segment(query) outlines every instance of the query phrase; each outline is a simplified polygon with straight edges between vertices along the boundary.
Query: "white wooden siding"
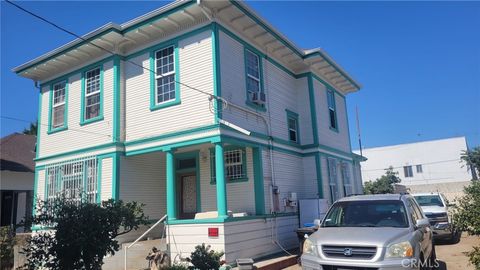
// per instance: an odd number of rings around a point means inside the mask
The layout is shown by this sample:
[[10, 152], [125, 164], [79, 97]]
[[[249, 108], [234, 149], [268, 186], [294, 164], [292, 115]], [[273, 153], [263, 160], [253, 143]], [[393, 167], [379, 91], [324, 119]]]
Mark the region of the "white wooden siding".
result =
[[298, 247], [298, 240], [295, 231], [298, 227], [298, 216], [286, 216], [288, 217], [268, 218], [266, 220], [260, 219], [225, 223], [224, 230], [225, 236], [225, 258], [227, 262], [233, 262], [239, 258], [254, 258], [254, 259], [282, 251], [272, 240], [277, 240], [285, 249], [289, 249]]
[[319, 143], [345, 152], [351, 152], [349, 138], [345, 104], [342, 97], [335, 93], [336, 116], [337, 115], [338, 132], [330, 129], [330, 123], [326, 87], [317, 80], [313, 79], [315, 100], [317, 117], [317, 122], [319, 138]]
[[303, 158], [303, 166], [304, 176], [302, 186], [303, 184], [304, 189], [304, 193], [303, 193], [301, 198], [319, 198], [318, 189], [318, 184], [316, 168], [316, 160], [314, 156], [308, 156]]
[[37, 201], [46, 199], [45, 198], [45, 178], [46, 176], [45, 171], [43, 168], [42, 170], [38, 170], [37, 181], [37, 192], [36, 190]]
[[127, 201], [135, 201], [145, 204], [144, 209], [145, 214], [151, 219], [160, 219], [166, 212], [166, 189], [165, 154], [157, 152], [154, 153], [130, 157], [122, 157], [120, 164], [120, 199]]
[[[125, 68], [126, 80], [126, 120], [126, 140], [131, 141], [186, 129], [213, 124], [215, 118], [209, 108], [208, 96], [180, 85], [180, 98], [181, 104], [159, 109], [154, 111], [150, 111], [150, 76], [149, 71], [128, 63]], [[209, 93], [213, 93], [213, 71], [212, 54], [211, 31], [206, 31], [189, 38], [179, 41], [179, 73], [181, 82]], [[130, 60], [150, 69], [149, 54], [145, 53]]]
[[[171, 257], [174, 258], [179, 255], [184, 258], [189, 256], [190, 254], [199, 243], [204, 243], [211, 246], [212, 250], [225, 252], [224, 259], [229, 263], [234, 263], [237, 258], [257, 258], [276, 253], [281, 251], [279, 247], [271, 241], [275, 239], [286, 249], [294, 248], [298, 246], [298, 242], [295, 231], [298, 227], [298, 216], [283, 217], [263, 219], [257, 219], [242, 221], [222, 223], [202, 224], [186, 224], [168, 225], [168, 230], [167, 242], [171, 248]], [[208, 228], [218, 228], [219, 232], [219, 237], [208, 237]]]
[[[251, 148], [246, 148], [246, 155], [247, 161], [246, 161], [248, 181], [232, 183], [227, 183], [227, 208], [235, 213], [238, 212], [247, 212], [251, 215], [255, 215], [255, 202], [253, 165], [252, 152]], [[210, 150], [207, 148], [202, 150], [209, 158], [206, 160], [200, 160], [202, 180], [201, 178], [201, 189], [202, 211], [217, 211], [216, 202], [216, 185], [210, 184], [211, 174]]]
[[80, 149], [107, 143], [112, 141], [113, 119], [113, 61], [108, 61], [103, 66], [104, 71], [103, 92], [103, 120], [82, 126], [80, 126], [81, 110], [81, 73], [79, 72], [73, 75], [68, 78], [68, 98], [67, 103], [68, 113], [66, 118], [68, 130], [62, 131], [47, 135], [49, 119], [50, 89], [50, 85], [46, 85], [42, 87], [42, 99], [40, 137], [39, 157], [47, 156], [51, 155]]
[[107, 200], [112, 198], [112, 187], [113, 165], [113, 158], [103, 158], [102, 160], [101, 177], [101, 185], [100, 196], [102, 201]]

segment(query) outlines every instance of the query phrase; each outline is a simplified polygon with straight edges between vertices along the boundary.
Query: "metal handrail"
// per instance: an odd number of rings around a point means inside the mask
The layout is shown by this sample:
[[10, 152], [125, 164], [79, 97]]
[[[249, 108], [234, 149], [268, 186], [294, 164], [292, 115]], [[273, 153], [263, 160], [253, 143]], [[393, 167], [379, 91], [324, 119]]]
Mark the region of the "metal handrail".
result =
[[129, 246], [125, 247], [124, 254], [124, 270], [127, 270], [127, 253], [128, 249], [132, 247], [134, 245], [144, 237], [153, 229], [161, 223], [165, 221], [167, 217], [167, 215], [165, 215], [153, 225], [139, 237], [132, 243]]

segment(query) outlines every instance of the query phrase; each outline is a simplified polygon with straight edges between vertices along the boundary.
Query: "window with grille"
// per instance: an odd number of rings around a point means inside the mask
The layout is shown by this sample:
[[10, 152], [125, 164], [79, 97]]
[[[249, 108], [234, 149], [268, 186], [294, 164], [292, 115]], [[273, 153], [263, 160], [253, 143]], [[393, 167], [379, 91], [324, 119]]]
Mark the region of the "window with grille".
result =
[[89, 158], [79, 159], [46, 166], [46, 179], [47, 185], [46, 200], [52, 200], [60, 196], [62, 196], [69, 200], [77, 201], [84, 200], [91, 203], [98, 202], [98, 193], [97, 160], [94, 156]]
[[330, 128], [335, 129], [337, 129], [337, 120], [336, 113], [335, 96], [333, 90], [329, 89], [328, 91], [327, 89], [327, 95], [329, 114]]
[[[246, 164], [245, 149], [241, 148], [236, 148], [234, 149], [229, 149], [224, 151], [225, 173], [226, 180], [232, 182], [241, 180], [245, 180], [247, 178], [246, 171]], [[212, 183], [216, 182], [215, 154], [213, 149], [211, 152], [211, 167]]]
[[65, 117], [66, 95], [66, 81], [62, 81], [64, 82], [60, 82], [53, 85], [53, 93], [52, 116], [52, 128], [54, 128], [63, 127], [65, 123]]
[[404, 176], [407, 177], [413, 177], [413, 171], [412, 166], [405, 166], [403, 167], [404, 169]]
[[101, 104], [101, 71], [100, 67], [85, 72], [85, 104], [84, 119], [88, 120], [96, 118], [100, 116]]
[[175, 47], [171, 46], [155, 52], [155, 90], [156, 88], [155, 96], [155, 100], [156, 104], [164, 103], [176, 99], [175, 65], [174, 48]]
[[332, 158], [328, 158], [327, 162], [329, 175], [329, 185], [331, 201], [332, 203], [336, 201], [339, 197], [337, 183], [337, 160]]

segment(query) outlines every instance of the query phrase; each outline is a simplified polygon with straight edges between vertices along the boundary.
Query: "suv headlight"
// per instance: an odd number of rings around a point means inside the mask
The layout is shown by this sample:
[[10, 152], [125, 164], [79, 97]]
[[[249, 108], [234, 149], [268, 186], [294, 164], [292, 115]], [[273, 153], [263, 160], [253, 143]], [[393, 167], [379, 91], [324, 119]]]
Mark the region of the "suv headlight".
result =
[[306, 238], [303, 244], [303, 253], [307, 254], [316, 255], [315, 245], [314, 244], [311, 240], [307, 239]]
[[398, 258], [413, 257], [414, 253], [412, 245], [407, 241], [403, 241], [405, 242], [396, 243], [391, 245], [387, 247], [386, 258]]

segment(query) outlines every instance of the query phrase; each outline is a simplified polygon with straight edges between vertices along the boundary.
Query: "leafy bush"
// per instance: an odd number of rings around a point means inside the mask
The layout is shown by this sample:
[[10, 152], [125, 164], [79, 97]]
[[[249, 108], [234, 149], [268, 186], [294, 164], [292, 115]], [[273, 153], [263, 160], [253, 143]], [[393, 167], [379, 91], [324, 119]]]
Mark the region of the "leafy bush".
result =
[[365, 182], [364, 187], [364, 193], [367, 194], [381, 194], [394, 193], [394, 185], [398, 183], [402, 180], [398, 177], [398, 173], [393, 171], [393, 167], [389, 167], [384, 175], [374, 181], [369, 181]]
[[143, 205], [133, 202], [128, 203], [112, 200], [105, 201], [100, 205], [91, 203], [67, 200], [61, 198], [50, 202], [38, 202], [36, 214], [31, 221], [36, 226], [46, 230], [37, 232], [27, 241], [27, 245], [24, 249], [27, 259], [26, 269], [36, 269], [40, 267], [46, 267], [50, 269], [101, 269], [104, 256], [112, 254], [119, 250], [119, 245], [115, 237], [139, 228], [141, 224], [148, 224], [142, 209]]
[[189, 269], [208, 270], [218, 270], [221, 265], [220, 259], [224, 254], [224, 252], [216, 252], [210, 249], [210, 245], [206, 246], [204, 243], [201, 245], [197, 245], [194, 252], [192, 252], [190, 258], [186, 259], [194, 266], [190, 266]]
[[14, 260], [13, 248], [15, 244], [15, 236], [14, 232], [10, 227], [6, 226], [4, 227], [0, 227], [0, 268], [2, 269], [6, 268], [13, 267], [13, 258]]
[[[480, 236], [480, 181], [476, 180], [472, 181], [470, 185], [464, 188], [464, 196], [457, 200], [455, 209], [454, 210], [454, 222], [459, 230], [468, 232], [471, 235]], [[475, 266], [477, 270], [480, 270], [480, 246], [478, 246], [468, 253], [471, 263]]]

